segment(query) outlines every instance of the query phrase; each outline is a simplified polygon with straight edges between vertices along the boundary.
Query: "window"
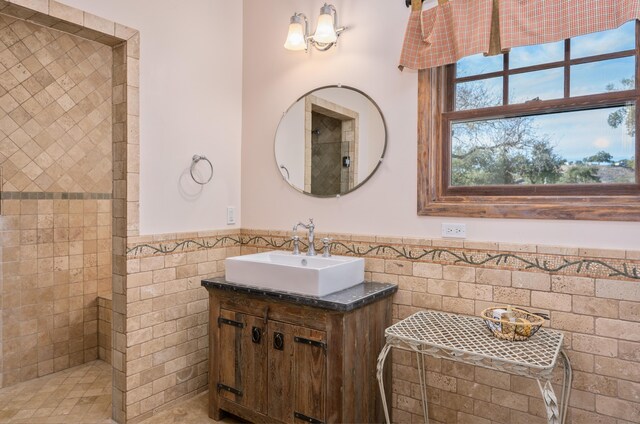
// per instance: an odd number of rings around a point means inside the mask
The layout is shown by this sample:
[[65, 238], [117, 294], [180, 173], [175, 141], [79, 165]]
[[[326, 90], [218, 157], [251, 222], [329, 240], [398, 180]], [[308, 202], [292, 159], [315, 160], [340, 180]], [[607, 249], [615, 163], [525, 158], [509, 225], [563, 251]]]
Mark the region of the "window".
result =
[[632, 21], [616, 29], [573, 38], [555, 43], [515, 48], [505, 55], [486, 57], [479, 55], [464, 58], [454, 65], [420, 72], [420, 107], [419, 214], [507, 217], [640, 220], [640, 187], [638, 126], [639, 70], [638, 62], [640, 23]]

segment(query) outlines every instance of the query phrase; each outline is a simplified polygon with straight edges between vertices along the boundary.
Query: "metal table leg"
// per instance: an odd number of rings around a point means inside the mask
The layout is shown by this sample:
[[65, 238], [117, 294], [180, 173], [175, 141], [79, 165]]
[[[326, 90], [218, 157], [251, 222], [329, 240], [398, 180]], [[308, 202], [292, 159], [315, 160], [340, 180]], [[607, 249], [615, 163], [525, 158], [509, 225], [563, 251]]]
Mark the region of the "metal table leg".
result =
[[426, 370], [424, 358], [426, 354], [417, 349], [416, 351], [418, 368], [420, 381], [421, 393], [423, 413], [425, 424], [429, 423], [428, 411], [427, 396], [427, 391]]
[[563, 366], [564, 370], [563, 383], [561, 398], [561, 407], [562, 419], [561, 423], [564, 424], [566, 423], [566, 419], [570, 396], [572, 383], [572, 369], [570, 361], [564, 350], [561, 350], [560, 353], [563, 360]]
[[571, 389], [572, 379], [572, 371], [570, 362], [565, 352], [561, 351], [561, 355], [563, 359], [563, 365], [564, 371], [562, 389], [560, 401], [557, 398], [550, 380], [546, 380], [543, 386], [539, 378], [537, 380], [547, 411], [548, 424], [564, 424], [566, 421], [566, 416], [568, 408], [568, 403]]
[[538, 378], [537, 380], [546, 408], [548, 424], [560, 424], [560, 416], [558, 402], [552, 385], [550, 380], [545, 380], [544, 386]]
[[384, 368], [384, 364], [387, 356], [392, 346], [387, 343], [383, 348], [378, 357], [377, 366], [377, 377], [382, 400], [383, 407], [387, 424], [391, 424], [387, 402], [384, 386], [384, 378], [383, 374]]

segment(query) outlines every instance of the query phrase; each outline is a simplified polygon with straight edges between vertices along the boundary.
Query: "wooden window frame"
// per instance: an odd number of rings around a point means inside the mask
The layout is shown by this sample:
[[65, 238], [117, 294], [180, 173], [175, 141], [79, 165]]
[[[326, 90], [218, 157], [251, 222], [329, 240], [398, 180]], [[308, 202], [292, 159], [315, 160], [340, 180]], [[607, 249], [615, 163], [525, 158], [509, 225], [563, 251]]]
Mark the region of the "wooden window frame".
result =
[[[575, 97], [569, 97], [568, 72], [565, 72], [565, 97], [560, 99], [453, 112], [453, 100], [454, 65], [418, 71], [418, 215], [505, 218], [596, 220], [629, 221], [640, 221], [640, 130], [635, 133], [636, 184], [599, 184], [503, 186], [450, 186], [450, 124], [453, 119], [506, 117], [586, 110], [609, 106], [619, 106], [621, 102], [635, 102], [636, 127], [640, 125], [640, 22], [636, 22], [635, 74], [636, 89]], [[458, 78], [458, 83], [494, 76], [533, 71], [596, 61], [630, 56], [629, 51], [606, 54], [583, 59], [569, 59], [569, 41], [566, 40], [565, 59], [560, 62], [531, 66], [515, 70], [505, 70], [484, 75]], [[503, 78], [503, 84], [507, 84], [508, 78]]]

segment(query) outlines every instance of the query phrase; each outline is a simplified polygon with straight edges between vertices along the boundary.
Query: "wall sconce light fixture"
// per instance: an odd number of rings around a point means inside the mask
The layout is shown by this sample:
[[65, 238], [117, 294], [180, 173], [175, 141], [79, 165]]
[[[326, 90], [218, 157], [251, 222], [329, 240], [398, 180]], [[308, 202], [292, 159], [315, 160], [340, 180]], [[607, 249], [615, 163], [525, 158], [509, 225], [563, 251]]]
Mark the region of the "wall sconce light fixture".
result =
[[338, 16], [335, 7], [331, 4], [325, 3], [320, 10], [320, 14], [315, 31], [313, 35], [309, 35], [308, 22], [306, 15], [296, 12], [290, 19], [289, 29], [286, 41], [284, 47], [289, 50], [298, 51], [303, 50], [308, 51], [309, 43], [317, 49], [321, 51], [325, 51], [336, 45], [338, 37], [347, 27], [338, 27]]

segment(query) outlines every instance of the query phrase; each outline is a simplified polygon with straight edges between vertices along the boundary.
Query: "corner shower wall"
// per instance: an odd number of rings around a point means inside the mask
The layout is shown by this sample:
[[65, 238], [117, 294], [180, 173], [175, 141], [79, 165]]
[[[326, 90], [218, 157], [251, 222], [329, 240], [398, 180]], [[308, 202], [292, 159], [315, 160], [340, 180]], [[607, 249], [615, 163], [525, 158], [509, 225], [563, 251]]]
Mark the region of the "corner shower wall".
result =
[[2, 203], [0, 207], [1, 261], [0, 296], [0, 350], [0, 388], [74, 366], [98, 358], [98, 336], [97, 295], [111, 294], [112, 169], [112, 48], [99, 43], [0, 14], [0, 155]]

